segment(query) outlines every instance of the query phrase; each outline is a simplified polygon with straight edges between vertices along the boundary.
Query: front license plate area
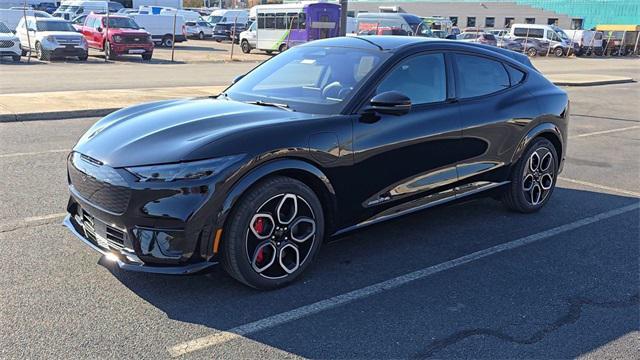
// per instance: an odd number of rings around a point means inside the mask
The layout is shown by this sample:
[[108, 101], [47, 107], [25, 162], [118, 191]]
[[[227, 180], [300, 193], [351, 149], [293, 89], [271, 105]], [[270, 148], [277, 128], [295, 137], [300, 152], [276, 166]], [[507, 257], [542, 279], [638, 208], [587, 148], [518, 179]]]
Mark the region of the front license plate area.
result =
[[145, 53], [145, 50], [141, 49], [131, 49], [127, 52], [130, 54], [140, 54]]

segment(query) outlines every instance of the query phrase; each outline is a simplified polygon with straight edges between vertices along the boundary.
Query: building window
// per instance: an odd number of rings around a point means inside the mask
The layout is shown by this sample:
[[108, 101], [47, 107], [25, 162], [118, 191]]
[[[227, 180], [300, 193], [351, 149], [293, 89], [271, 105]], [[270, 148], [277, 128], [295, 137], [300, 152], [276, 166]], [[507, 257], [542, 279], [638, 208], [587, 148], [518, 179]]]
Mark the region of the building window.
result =
[[548, 25], [555, 25], [557, 26], [558, 24], [558, 20], [559, 22], [558, 18], [548, 18], [548, 22], [547, 20]]
[[458, 17], [456, 16], [453, 16], [449, 17], [449, 18], [452, 23], [452, 25], [457, 26], [458, 22]]
[[525, 23], [528, 24], [535, 24], [536, 20], [535, 22], [535, 18], [525, 18]]
[[570, 29], [573, 30], [578, 30], [583, 29], [583, 19], [579, 19], [575, 18], [571, 20], [571, 25]]
[[467, 27], [475, 27], [476, 25], [476, 17], [467, 17]]
[[495, 27], [495, 18], [493, 17], [486, 17], [485, 20], [485, 27], [491, 28]]
[[515, 18], [511, 17], [505, 17], [504, 26], [506, 28], [510, 28], [513, 23], [515, 22]]

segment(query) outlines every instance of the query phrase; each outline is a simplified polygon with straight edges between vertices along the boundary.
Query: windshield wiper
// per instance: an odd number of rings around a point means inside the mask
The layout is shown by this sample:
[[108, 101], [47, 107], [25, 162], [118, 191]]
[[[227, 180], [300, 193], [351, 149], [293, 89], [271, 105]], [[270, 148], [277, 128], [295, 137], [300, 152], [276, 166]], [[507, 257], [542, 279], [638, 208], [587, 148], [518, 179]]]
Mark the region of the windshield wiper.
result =
[[266, 106], [275, 107], [283, 110], [290, 111], [295, 111], [288, 106], [290, 105], [285, 104], [269, 102], [262, 101], [258, 100], [260, 101], [248, 101], [244, 103], [262, 106]]

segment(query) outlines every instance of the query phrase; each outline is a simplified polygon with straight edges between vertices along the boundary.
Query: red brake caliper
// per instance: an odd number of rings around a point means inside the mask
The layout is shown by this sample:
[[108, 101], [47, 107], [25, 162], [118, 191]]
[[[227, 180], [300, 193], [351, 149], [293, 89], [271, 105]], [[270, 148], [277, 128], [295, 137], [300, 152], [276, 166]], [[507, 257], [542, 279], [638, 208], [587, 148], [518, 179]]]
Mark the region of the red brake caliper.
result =
[[[254, 224], [254, 230], [255, 230], [257, 234], [262, 234], [262, 231], [264, 231], [264, 220], [261, 218], [257, 218]], [[264, 256], [263, 251], [264, 247], [263, 247], [261, 248], [260, 248], [256, 256], [256, 263], [260, 263], [264, 260]]]

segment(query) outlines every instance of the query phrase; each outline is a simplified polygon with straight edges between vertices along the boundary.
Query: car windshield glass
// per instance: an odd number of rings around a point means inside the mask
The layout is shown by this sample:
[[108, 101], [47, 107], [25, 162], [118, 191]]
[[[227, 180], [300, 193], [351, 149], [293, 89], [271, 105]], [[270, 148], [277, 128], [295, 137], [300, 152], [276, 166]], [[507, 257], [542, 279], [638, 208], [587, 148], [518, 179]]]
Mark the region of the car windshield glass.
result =
[[224, 95], [233, 100], [248, 102], [263, 102], [283, 104], [296, 111], [311, 113], [328, 114], [340, 113], [347, 102], [357, 91], [362, 84], [389, 55], [383, 52], [349, 48], [304, 46], [292, 48], [264, 63], [228, 89]]
[[222, 16], [210, 16], [209, 18], [209, 22], [211, 23], [215, 23], [219, 22], [222, 18]]
[[75, 32], [75, 30], [71, 23], [63, 21], [37, 21], [37, 31], [66, 31]]
[[569, 39], [565, 32], [559, 29], [558, 28], [555, 32], [561, 39], [565, 40], [569, 40]]
[[[110, 17], [109, 20], [109, 27], [112, 28], [118, 28], [135, 29], [139, 29], [139, 27], [134, 20], [130, 18], [118, 17]], [[104, 17], [103, 20], [103, 24], [106, 23], [106, 19]]]
[[76, 12], [81, 8], [78, 6], [69, 6], [66, 10], [69, 12]]
[[11, 31], [4, 23], [0, 22], [0, 33], [11, 33]]

